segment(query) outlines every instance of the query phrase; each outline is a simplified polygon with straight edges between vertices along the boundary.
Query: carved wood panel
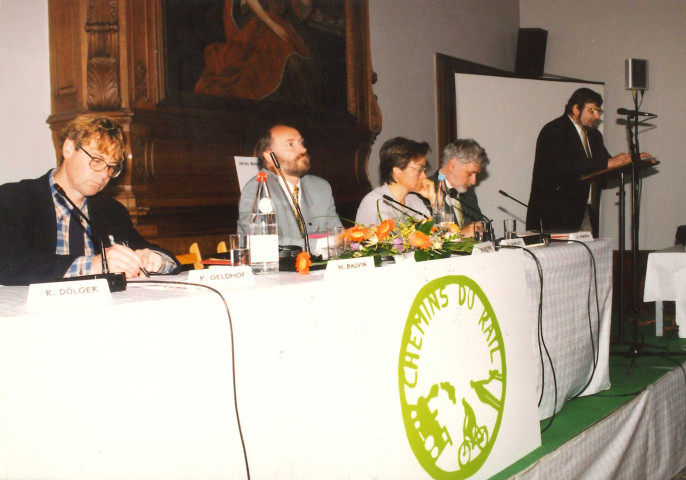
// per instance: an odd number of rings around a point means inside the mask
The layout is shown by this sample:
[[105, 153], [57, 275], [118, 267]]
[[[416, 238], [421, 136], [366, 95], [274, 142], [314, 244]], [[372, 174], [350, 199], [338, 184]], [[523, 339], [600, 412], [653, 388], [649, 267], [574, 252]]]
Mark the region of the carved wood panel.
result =
[[159, 0], [50, 0], [51, 79], [53, 91], [53, 112], [48, 120], [55, 133], [70, 119], [81, 113], [96, 112], [112, 116], [123, 124], [129, 137], [130, 152], [124, 173], [109, 189], [129, 210], [141, 234], [179, 254], [186, 250], [191, 241], [199, 241], [203, 252], [214, 249], [216, 241], [235, 231], [240, 194], [234, 163], [234, 155], [251, 156], [258, 132], [277, 119], [292, 124], [304, 134], [312, 157], [312, 173], [323, 177], [331, 183], [339, 215], [352, 220], [360, 200], [371, 189], [367, 174], [367, 162], [371, 145], [381, 127], [381, 117], [371, 85], [373, 76], [369, 51], [368, 5], [364, 0], [345, 0], [347, 110], [331, 111], [291, 104], [214, 98], [185, 92], [167, 92], [165, 14], [166, 2]]

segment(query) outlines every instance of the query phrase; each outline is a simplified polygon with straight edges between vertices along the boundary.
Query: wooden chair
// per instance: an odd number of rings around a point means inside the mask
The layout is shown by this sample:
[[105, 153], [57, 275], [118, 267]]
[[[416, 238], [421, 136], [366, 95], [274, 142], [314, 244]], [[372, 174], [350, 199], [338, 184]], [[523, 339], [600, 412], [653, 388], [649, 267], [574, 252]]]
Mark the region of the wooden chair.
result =
[[182, 266], [189, 265], [193, 264], [193, 269], [203, 269], [202, 258], [198, 244], [195, 242], [191, 244], [188, 254], [175, 255], [177, 259]]

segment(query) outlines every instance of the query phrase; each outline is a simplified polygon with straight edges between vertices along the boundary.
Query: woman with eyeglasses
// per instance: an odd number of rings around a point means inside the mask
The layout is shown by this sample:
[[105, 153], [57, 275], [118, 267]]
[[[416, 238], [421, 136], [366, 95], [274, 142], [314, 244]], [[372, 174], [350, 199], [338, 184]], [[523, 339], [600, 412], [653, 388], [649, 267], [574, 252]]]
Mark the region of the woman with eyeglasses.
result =
[[385, 142], [381, 147], [379, 168], [382, 185], [373, 190], [364, 197], [357, 211], [356, 222], [365, 225], [375, 225], [389, 218], [402, 220], [408, 217], [413, 217], [418, 220], [422, 220], [431, 216], [427, 203], [432, 204], [435, 196], [434, 183], [427, 178], [427, 172], [428, 166], [426, 156], [431, 150], [427, 142], [418, 142], [401, 137], [395, 137]]

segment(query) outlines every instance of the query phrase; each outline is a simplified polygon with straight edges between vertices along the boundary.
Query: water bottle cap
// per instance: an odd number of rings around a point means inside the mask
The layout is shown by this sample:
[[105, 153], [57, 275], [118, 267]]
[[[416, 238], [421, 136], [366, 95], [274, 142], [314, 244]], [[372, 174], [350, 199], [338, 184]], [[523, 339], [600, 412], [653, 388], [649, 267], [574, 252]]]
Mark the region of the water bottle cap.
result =
[[261, 171], [257, 173], [257, 175], [256, 180], [259, 182], [265, 182], [267, 179], [267, 173], [262, 171]]
[[446, 178], [447, 177], [443, 174], [438, 174], [438, 181], [444, 181]]

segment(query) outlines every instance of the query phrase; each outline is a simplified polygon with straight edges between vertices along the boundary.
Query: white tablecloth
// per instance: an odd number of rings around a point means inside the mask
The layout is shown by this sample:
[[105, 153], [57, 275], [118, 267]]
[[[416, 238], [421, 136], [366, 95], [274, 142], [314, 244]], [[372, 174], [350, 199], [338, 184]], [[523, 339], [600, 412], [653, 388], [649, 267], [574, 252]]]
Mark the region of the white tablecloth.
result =
[[[100, 307], [58, 309], [48, 312], [29, 312], [26, 307], [27, 287], [0, 287], [0, 431], [3, 435], [0, 462], [7, 478], [51, 478], [58, 471], [70, 478], [99, 479], [106, 470], [111, 478], [122, 478], [133, 472], [140, 478], [241, 478], [245, 469], [233, 406], [233, 352], [236, 359], [236, 378], [243, 431], [254, 478], [362, 478], [371, 464], [381, 472], [404, 472], [392, 478], [423, 478], [399, 424], [397, 348], [409, 307], [418, 289], [438, 272], [466, 275], [483, 285], [489, 277], [497, 287], [487, 291], [502, 324], [518, 325], [527, 333], [536, 363], [510, 357], [511, 373], [536, 371], [539, 390], [543, 384], [538, 357], [537, 313], [539, 280], [535, 263], [526, 252], [503, 252], [424, 263], [407, 269], [400, 265], [381, 268], [349, 280], [329, 281], [319, 271], [307, 276], [283, 273], [257, 277], [257, 286], [223, 291], [230, 309], [236, 350], [220, 297], [194, 287], [130, 285], [126, 292], [113, 294], [113, 304]], [[553, 412], [556, 390], [558, 410], [569, 396], [579, 393], [594, 370], [587, 321], [590, 263], [585, 249], [578, 245], [554, 245], [532, 250], [544, 269], [543, 334], [557, 376], [557, 389], [553, 388], [551, 366], [544, 353], [545, 389], [538, 416], [545, 418]], [[592, 312], [594, 339], [601, 344], [593, 380], [584, 393], [592, 393], [609, 385], [607, 358], [609, 339], [611, 242], [598, 240], [590, 245], [598, 265], [600, 320]], [[511, 449], [505, 437], [506, 426], [527, 415], [524, 404], [506, 408], [501, 435], [503, 448], [497, 442], [493, 454]], [[522, 255], [525, 273], [515, 279], [498, 267], [501, 256]], [[526, 385], [509, 384], [511, 395]], [[509, 312], [497, 298], [509, 299]]]
[[[586, 244], [594, 257], [598, 288], [597, 295], [600, 319], [597, 315], [595, 282], [591, 257], [584, 246], [576, 243], [553, 243], [549, 247], [530, 249], [543, 267], [542, 336], [552, 361], [548, 357], [539, 336], [534, 336], [532, 345], [537, 365], [537, 383], [539, 393], [543, 387], [544, 392], [539, 411], [541, 419], [552, 416], [554, 404], [558, 412], [569, 398], [579, 394], [586, 395], [593, 394], [610, 386], [608, 358], [609, 352], [612, 299], [612, 239], [600, 239]], [[540, 285], [538, 269], [534, 260], [527, 255], [526, 265], [529, 302], [529, 315], [532, 322], [537, 322], [540, 299]], [[541, 371], [541, 352], [543, 357], [544, 375]], [[591, 382], [584, 388], [592, 375]], [[597, 363], [593, 367], [597, 355]]]
[[[676, 309], [676, 323], [680, 326], [686, 325], [686, 252], [683, 246], [678, 245], [648, 254], [643, 300], [645, 302], [656, 301], [656, 334], [660, 337], [663, 333], [662, 301], [675, 301]], [[686, 339], [686, 327], [679, 329], [679, 336]]]

